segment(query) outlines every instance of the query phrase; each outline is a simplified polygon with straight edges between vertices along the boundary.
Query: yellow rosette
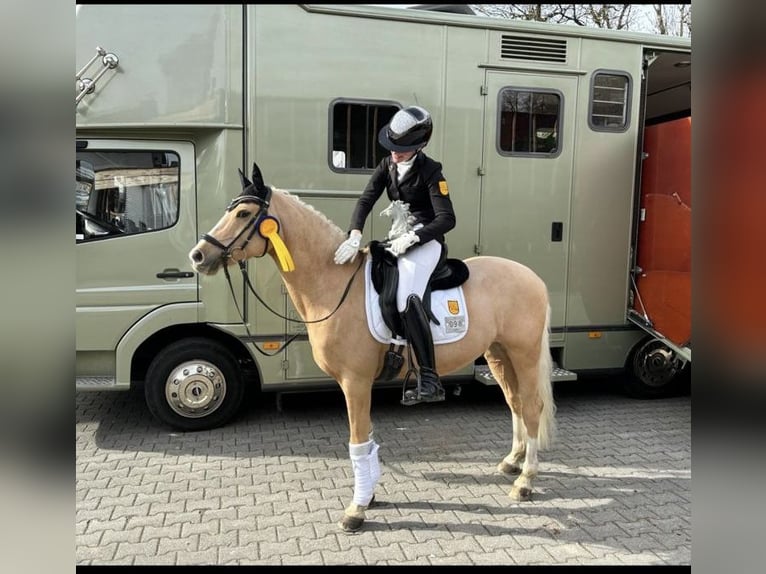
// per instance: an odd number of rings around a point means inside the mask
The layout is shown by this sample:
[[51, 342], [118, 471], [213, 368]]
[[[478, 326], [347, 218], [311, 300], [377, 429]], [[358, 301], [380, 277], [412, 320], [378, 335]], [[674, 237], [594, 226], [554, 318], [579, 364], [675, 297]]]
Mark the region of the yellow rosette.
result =
[[278, 233], [279, 229], [279, 223], [274, 217], [266, 217], [261, 222], [259, 226], [259, 232], [262, 236], [270, 241], [274, 247], [280, 267], [285, 272], [293, 271], [295, 268], [294, 262], [289, 251]]

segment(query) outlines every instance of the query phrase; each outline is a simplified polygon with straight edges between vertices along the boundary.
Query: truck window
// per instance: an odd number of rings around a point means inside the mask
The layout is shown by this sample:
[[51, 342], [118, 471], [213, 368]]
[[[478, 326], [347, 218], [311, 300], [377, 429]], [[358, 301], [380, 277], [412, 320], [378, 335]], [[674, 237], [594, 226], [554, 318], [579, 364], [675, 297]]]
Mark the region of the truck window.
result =
[[97, 151], [77, 151], [76, 162], [76, 237], [78, 242], [154, 231], [171, 227], [177, 221], [179, 208], [179, 156], [174, 152], [152, 150], [142, 151]]
[[378, 142], [378, 132], [402, 106], [392, 102], [373, 102], [336, 100], [330, 104], [330, 124], [331, 134], [329, 164], [332, 170], [337, 172], [372, 171], [388, 153]]
[[498, 148], [501, 155], [515, 155], [551, 157], [560, 153], [559, 132], [562, 97], [560, 93], [548, 91], [505, 88], [500, 91], [498, 111]]
[[590, 94], [589, 117], [589, 126], [596, 131], [607, 131], [622, 132], [626, 130], [628, 126], [631, 81], [629, 74], [622, 72], [602, 72], [596, 71], [592, 78]]

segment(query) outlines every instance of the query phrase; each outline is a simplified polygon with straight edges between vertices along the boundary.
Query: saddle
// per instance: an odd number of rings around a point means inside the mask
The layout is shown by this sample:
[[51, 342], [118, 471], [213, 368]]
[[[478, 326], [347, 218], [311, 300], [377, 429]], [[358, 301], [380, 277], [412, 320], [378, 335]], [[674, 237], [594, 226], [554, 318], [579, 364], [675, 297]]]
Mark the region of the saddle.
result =
[[[379, 241], [373, 240], [368, 245], [371, 258], [371, 279], [374, 287], [379, 296], [379, 302], [383, 320], [386, 325], [396, 336], [404, 338], [404, 331], [396, 300], [399, 278], [397, 257], [386, 250], [386, 244]], [[431, 311], [431, 291], [448, 289], [462, 285], [469, 278], [469, 269], [462, 260], [447, 258], [447, 246], [443, 244], [439, 260], [430, 278], [422, 300], [428, 319], [438, 325], [440, 324]]]

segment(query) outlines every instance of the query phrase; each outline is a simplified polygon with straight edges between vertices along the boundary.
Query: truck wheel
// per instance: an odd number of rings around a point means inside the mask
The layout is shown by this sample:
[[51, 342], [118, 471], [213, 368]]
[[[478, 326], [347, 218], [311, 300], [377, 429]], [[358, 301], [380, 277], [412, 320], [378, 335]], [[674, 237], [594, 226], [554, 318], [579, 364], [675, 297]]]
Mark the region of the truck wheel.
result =
[[628, 360], [626, 369], [625, 390], [630, 397], [645, 399], [659, 398], [671, 396], [681, 393], [690, 367], [684, 368], [684, 361], [675, 354], [672, 350], [659, 340], [652, 339], [639, 344], [634, 350]]
[[152, 415], [163, 423], [183, 431], [194, 431], [210, 429], [226, 424], [235, 416], [241, 406], [244, 394], [244, 385], [239, 367], [232, 353], [222, 344], [213, 340], [201, 338], [190, 338], [170, 344], [157, 354], [148, 368], [145, 386], [145, 400]]

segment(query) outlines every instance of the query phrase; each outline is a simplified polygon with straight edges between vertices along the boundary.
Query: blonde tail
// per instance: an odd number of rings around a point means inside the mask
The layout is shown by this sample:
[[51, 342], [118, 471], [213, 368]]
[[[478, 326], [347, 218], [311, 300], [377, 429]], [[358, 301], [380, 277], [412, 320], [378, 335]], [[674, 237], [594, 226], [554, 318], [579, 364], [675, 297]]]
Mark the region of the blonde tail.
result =
[[550, 446], [556, 438], [556, 423], [555, 419], [556, 409], [552, 389], [552, 361], [549, 344], [550, 324], [551, 309], [549, 304], [547, 308], [545, 327], [542, 335], [538, 368], [538, 394], [543, 404], [538, 433], [538, 446], [541, 451]]

